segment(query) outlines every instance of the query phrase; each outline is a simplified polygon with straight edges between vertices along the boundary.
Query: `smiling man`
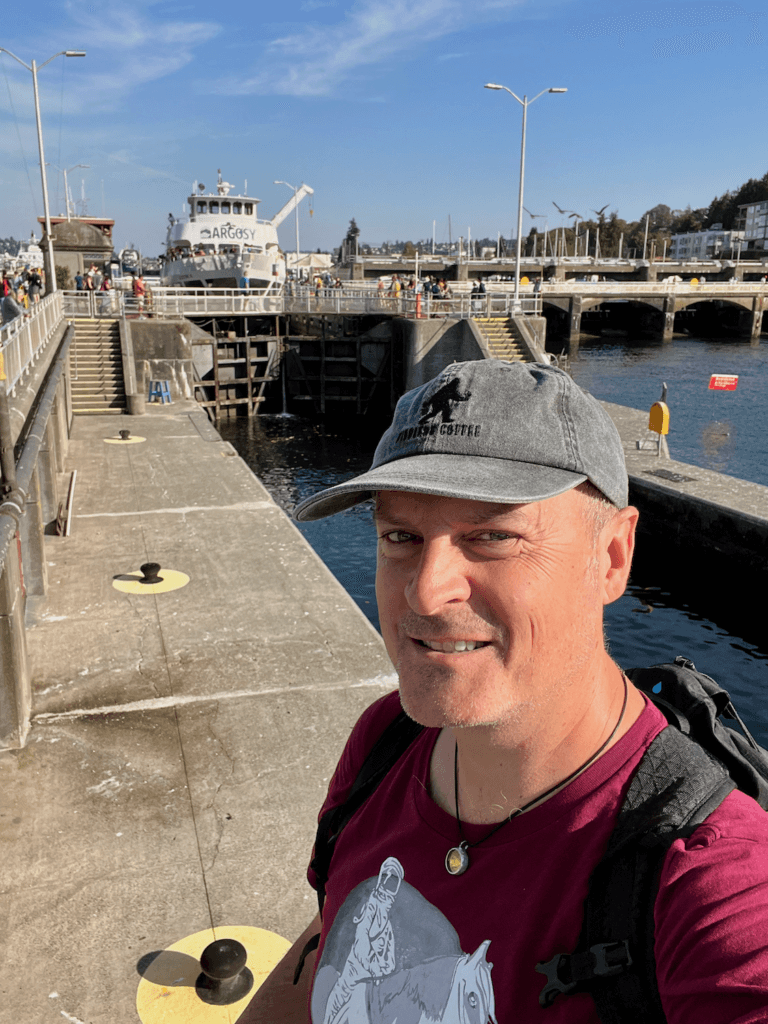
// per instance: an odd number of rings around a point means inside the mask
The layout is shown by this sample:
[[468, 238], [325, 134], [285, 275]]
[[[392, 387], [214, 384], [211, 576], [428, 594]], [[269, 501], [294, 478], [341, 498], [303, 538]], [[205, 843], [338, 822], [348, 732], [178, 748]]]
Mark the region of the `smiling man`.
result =
[[[667, 721], [609, 656], [603, 639], [603, 608], [623, 595], [630, 570], [638, 512], [627, 503], [627, 478], [621, 441], [605, 410], [561, 371], [546, 365], [486, 361], [451, 364], [436, 379], [404, 396], [366, 474], [307, 499], [297, 510], [297, 519], [321, 519], [372, 497], [378, 537], [377, 597], [383, 638], [399, 677], [399, 689], [368, 708], [353, 731], [329, 788], [321, 819], [345, 804], [364, 763], [381, 737], [411, 730], [382, 779], [334, 840], [327, 882], [317, 856], [310, 867], [309, 881], [325, 894], [322, 918], [316, 918], [251, 1004], [242, 1021], [310, 1021], [314, 1024], [486, 1024], [487, 1020], [584, 1024], [601, 1020], [590, 989], [554, 985], [563, 998], [540, 998], [560, 955], [578, 947], [591, 875], [603, 856], [635, 772]], [[658, 992], [636, 999], [636, 1015], [602, 1019], [729, 1024], [768, 1020], [768, 818], [757, 804], [739, 791], [729, 793], [692, 835], [675, 840], [666, 855], [655, 896], [654, 934], [643, 954]], [[318, 933], [317, 959], [308, 958], [296, 986], [291, 977], [307, 939]], [[589, 960], [593, 976], [613, 975], [612, 948]]]

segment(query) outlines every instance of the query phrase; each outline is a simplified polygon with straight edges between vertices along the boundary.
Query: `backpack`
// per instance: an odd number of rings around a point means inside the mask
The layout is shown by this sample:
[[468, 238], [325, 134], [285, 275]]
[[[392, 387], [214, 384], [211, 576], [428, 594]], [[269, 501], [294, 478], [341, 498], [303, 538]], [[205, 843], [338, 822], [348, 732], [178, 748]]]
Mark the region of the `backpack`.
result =
[[[689, 836], [733, 790], [740, 789], [768, 810], [768, 751], [758, 745], [736, 711], [727, 692], [686, 658], [676, 657], [675, 662], [628, 670], [625, 675], [663, 712], [669, 724], [650, 744], [633, 776], [604, 855], [590, 877], [581, 933], [574, 952], [557, 954], [534, 968], [546, 978], [538, 1001], [543, 1008], [551, 1005], [558, 996], [587, 990], [593, 997], [602, 1024], [666, 1024], [657, 985], [654, 954], [654, 903], [665, 856], [675, 839]], [[328, 810], [319, 821], [311, 865], [316, 877], [318, 903], [321, 916], [335, 843], [345, 826], [423, 729], [401, 711], [384, 731], [367, 756], [343, 804]], [[306, 955], [319, 944], [319, 934], [308, 941], [293, 977], [297, 983]], [[721, 718], [737, 721], [744, 736], [722, 723]]]

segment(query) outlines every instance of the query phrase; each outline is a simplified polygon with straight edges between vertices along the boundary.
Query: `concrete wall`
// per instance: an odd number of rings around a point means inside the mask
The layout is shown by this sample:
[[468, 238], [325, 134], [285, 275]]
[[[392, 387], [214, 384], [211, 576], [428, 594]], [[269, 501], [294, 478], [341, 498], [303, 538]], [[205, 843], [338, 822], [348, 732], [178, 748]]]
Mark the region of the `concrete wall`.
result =
[[[39, 452], [23, 504], [23, 512], [0, 571], [0, 750], [23, 747], [28, 730], [31, 705], [31, 680], [27, 652], [27, 627], [34, 623], [38, 607], [45, 598], [48, 586], [45, 535], [54, 532], [60, 502], [65, 499], [64, 488], [68, 478], [63, 474], [71, 422], [70, 369], [67, 363], [61, 377], [42, 437]], [[17, 447], [17, 460], [31, 425], [37, 396], [43, 388], [66, 329], [64, 324], [15, 396], [9, 399], [13, 440]]]
[[179, 398], [193, 398], [193, 352], [189, 327], [186, 321], [135, 321], [129, 324], [136, 374], [136, 385], [139, 393], [147, 395], [150, 380], [169, 380], [172, 397]]
[[450, 362], [481, 359], [486, 356], [467, 320], [428, 319], [418, 320], [397, 319], [394, 324], [394, 330], [402, 341], [404, 386], [405, 391], [415, 388], [435, 377]]

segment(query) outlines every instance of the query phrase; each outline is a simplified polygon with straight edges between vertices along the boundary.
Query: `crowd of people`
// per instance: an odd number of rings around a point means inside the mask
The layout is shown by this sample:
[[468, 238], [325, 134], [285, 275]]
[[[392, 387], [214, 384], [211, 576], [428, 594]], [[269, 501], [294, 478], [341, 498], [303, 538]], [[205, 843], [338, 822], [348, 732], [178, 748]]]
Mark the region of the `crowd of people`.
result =
[[44, 271], [36, 268], [25, 267], [16, 273], [7, 269], [2, 271], [2, 282], [0, 286], [2, 306], [2, 323], [4, 324], [29, 310], [30, 306], [37, 304], [44, 290]]
[[110, 291], [112, 288], [112, 283], [109, 275], [103, 272], [97, 265], [92, 263], [87, 271], [83, 273], [78, 272], [74, 277], [76, 291]]

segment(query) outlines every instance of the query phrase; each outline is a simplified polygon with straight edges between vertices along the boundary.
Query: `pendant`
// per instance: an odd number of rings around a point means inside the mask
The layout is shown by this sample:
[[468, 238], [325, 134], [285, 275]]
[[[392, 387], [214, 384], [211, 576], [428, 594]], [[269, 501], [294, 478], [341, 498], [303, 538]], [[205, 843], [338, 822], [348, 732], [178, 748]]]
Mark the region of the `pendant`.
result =
[[448, 873], [453, 876], [458, 876], [464, 873], [469, 867], [469, 858], [466, 849], [465, 843], [461, 843], [458, 847], [451, 848], [448, 852], [445, 859], [445, 866]]

